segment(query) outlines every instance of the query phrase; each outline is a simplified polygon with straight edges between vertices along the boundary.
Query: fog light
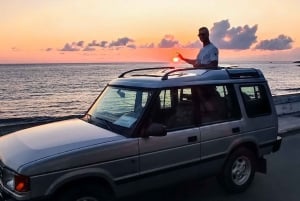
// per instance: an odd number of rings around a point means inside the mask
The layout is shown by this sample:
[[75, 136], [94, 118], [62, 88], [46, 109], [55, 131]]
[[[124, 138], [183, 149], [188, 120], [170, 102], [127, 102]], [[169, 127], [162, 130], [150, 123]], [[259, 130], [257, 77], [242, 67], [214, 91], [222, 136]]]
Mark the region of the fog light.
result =
[[28, 192], [30, 189], [30, 185], [29, 178], [25, 176], [19, 175], [15, 175], [14, 180], [15, 180], [14, 185], [15, 183], [15, 190], [19, 192]]

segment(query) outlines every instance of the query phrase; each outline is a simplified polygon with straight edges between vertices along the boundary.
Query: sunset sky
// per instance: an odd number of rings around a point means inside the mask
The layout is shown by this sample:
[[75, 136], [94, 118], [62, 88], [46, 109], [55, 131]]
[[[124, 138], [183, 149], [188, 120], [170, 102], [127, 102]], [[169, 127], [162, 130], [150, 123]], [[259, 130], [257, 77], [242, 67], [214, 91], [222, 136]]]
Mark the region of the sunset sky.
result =
[[0, 63], [37, 63], [76, 62], [114, 62], [147, 61], [152, 62], [171, 61], [178, 51], [187, 57], [194, 58], [202, 46], [197, 37], [198, 27], [205, 26], [210, 30], [211, 41], [219, 48], [220, 56], [220, 64], [229, 61], [241, 61], [258, 60], [275, 61], [279, 60], [288, 61], [300, 60], [300, 30], [299, 25], [300, 15], [299, 11], [300, 5], [300, 0], [271, 1], [266, 0], [148, 0], [0, 0]]

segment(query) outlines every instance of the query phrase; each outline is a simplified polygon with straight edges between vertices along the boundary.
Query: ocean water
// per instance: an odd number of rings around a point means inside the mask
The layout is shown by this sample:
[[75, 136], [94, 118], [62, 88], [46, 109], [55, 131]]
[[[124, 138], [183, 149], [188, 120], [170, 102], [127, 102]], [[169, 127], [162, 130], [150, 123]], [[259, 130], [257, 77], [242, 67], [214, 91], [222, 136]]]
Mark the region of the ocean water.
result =
[[[165, 66], [171, 66], [167, 63], [100, 63], [96, 64], [8, 64], [4, 64], [0, 65], [0, 127], [8, 125], [30, 122], [35, 122], [47, 120], [52, 120], [57, 118], [77, 116], [85, 113], [89, 107], [101, 92], [107, 83], [111, 80], [118, 77], [122, 72], [135, 68], [141, 68]], [[296, 93], [300, 93], [300, 68], [297, 64], [290, 62], [277, 62], [273, 63], [263, 62], [246, 62], [242, 63], [234, 63], [220, 64], [220, 66], [228, 66], [232, 65], [244, 68], [248, 67], [261, 69], [267, 78], [273, 95], [278, 95]], [[181, 66], [183, 64], [176, 64]]]

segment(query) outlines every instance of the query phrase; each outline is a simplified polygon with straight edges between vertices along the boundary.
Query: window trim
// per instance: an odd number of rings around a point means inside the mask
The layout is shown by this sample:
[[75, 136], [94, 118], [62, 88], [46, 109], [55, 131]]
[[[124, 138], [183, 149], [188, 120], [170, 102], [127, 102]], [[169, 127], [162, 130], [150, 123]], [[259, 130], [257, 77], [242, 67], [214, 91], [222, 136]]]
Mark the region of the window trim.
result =
[[[248, 84], [239, 85], [239, 90], [243, 104], [247, 118], [254, 118], [268, 116], [272, 115], [272, 110], [270, 102], [270, 99], [268, 95], [268, 91], [266, 85], [263, 83], [246, 83]], [[242, 91], [243, 86], [244, 87], [252, 87], [256, 93], [258, 91], [255, 91], [255, 87], [258, 87], [259, 89], [260, 94], [261, 98], [252, 100], [250, 101], [255, 101], [260, 100], [262, 105], [265, 104], [267, 104], [263, 107], [267, 106], [268, 107], [264, 109], [267, 111], [263, 112], [250, 114], [249, 111], [256, 111], [252, 108], [248, 108], [251, 107], [248, 105], [247, 107], [247, 104], [246, 95], [248, 96], [248, 94], [243, 95], [245, 92]], [[254, 108], [258, 107], [254, 105], [255, 106]]]

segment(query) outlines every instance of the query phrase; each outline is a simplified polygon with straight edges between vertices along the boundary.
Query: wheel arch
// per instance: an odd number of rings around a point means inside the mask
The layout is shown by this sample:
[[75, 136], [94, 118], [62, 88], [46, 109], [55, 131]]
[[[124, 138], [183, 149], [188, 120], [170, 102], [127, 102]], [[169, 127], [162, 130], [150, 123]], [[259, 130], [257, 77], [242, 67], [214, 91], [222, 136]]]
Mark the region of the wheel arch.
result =
[[51, 195], [53, 196], [58, 194], [62, 191], [68, 188], [74, 187], [80, 184], [81, 185], [85, 183], [88, 184], [99, 185], [99, 187], [104, 187], [108, 192], [109, 193], [114, 196], [116, 191], [114, 182], [112, 180], [106, 172], [96, 169], [90, 169], [88, 170], [71, 172], [67, 174], [65, 174], [55, 180], [48, 189], [46, 193], [47, 195]]
[[264, 157], [262, 156], [258, 145], [254, 140], [248, 139], [249, 140], [244, 140], [238, 143], [233, 144], [228, 151], [225, 159], [222, 168], [223, 169], [229, 158], [232, 153], [241, 148], [243, 148], [247, 149], [253, 153], [255, 158], [255, 170], [261, 173], [266, 174], [267, 172], [267, 164], [266, 159], [262, 158]]
[[256, 157], [258, 158], [259, 156], [259, 149], [256, 143], [252, 141], [248, 141], [237, 145], [231, 149], [230, 154], [236, 150], [242, 147], [246, 148], [253, 152]]
[[257, 158], [259, 158], [260, 155], [259, 148], [257, 144], [254, 139], [249, 138], [249, 139], [240, 140], [236, 141], [230, 146], [228, 151], [227, 154], [225, 162], [226, 164], [226, 162], [232, 153], [238, 149], [243, 147], [253, 152], [254, 156]]

